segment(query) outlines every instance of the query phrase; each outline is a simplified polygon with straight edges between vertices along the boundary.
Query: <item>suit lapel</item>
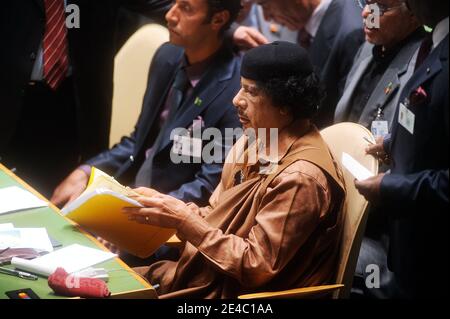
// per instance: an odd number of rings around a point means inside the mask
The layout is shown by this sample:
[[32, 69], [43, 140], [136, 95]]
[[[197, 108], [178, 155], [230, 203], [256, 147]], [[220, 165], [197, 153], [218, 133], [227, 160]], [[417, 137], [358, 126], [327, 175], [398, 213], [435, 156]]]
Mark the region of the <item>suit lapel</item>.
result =
[[155, 72], [155, 74], [158, 73], [158, 81], [153, 82], [153, 85], [158, 84], [155, 88], [152, 88], [152, 97], [148, 103], [151, 104], [143, 109], [143, 114], [141, 124], [145, 129], [137, 136], [136, 146], [136, 152], [139, 152], [144, 145], [147, 139], [150, 130], [163, 104], [165, 103], [175, 76], [176, 72], [180, 66], [179, 63], [174, 63], [166, 62], [166, 63], [162, 70], [168, 70], [166, 73], [165, 71], [159, 72]]
[[[210, 68], [200, 81], [191, 94], [182, 105], [172, 124], [167, 126], [163, 134], [164, 134], [157, 148], [157, 153], [171, 144], [170, 135], [173, 129], [180, 127], [186, 128], [193, 124], [192, 122], [222, 93], [226, 86], [227, 82], [233, 75], [234, 63], [229, 63], [229, 60], [214, 61]], [[195, 101], [201, 101], [200, 105]]]
[[[412, 41], [404, 47], [397, 55], [391, 63], [373, 92], [367, 104], [368, 108], [368, 111], [372, 112], [379, 108], [385, 109], [388, 103], [390, 103], [394, 97], [398, 94], [398, 90], [401, 88], [402, 84], [401, 78], [407, 73], [411, 75], [414, 71], [413, 70], [415, 64], [411, 62], [412, 57], [419, 46], [418, 41]], [[363, 123], [363, 125], [368, 125], [371, 123]], [[365, 118], [368, 116], [362, 116]]]
[[[372, 111], [375, 109], [381, 108], [383, 109], [390, 100], [395, 94], [400, 87], [399, 69], [393, 68], [386, 71], [377, 86], [374, 90], [369, 100], [366, 105], [368, 109]], [[370, 123], [364, 123], [365, 125]]]
[[[448, 35], [442, 42], [431, 54], [425, 61], [416, 71], [403, 91], [399, 103], [405, 103], [405, 102], [415, 90], [423, 85], [431, 79], [442, 70], [442, 60], [448, 60], [448, 52], [446, 56], [446, 50], [443, 49], [446, 44], [448, 49]], [[398, 120], [399, 108], [397, 108], [396, 114], [394, 118], [394, 123], [392, 131], [392, 136], [391, 149], [392, 149], [396, 141], [398, 126], [399, 128]]]
[[347, 118], [348, 109], [350, 105], [355, 90], [360, 81], [362, 76], [366, 73], [366, 71], [370, 64], [373, 60], [372, 54], [371, 54], [360, 61], [356, 62], [358, 66], [357, 70], [356, 70], [351, 79], [347, 87], [345, 88], [344, 93], [336, 109], [336, 121], [342, 121]]
[[313, 41], [309, 50], [310, 56], [314, 65], [320, 69], [324, 69], [325, 64], [327, 60], [333, 45], [334, 39], [336, 36], [340, 21], [334, 18], [341, 15], [335, 13], [340, 10], [341, 7], [339, 3], [341, 1], [333, 0], [323, 18], [316, 35]]

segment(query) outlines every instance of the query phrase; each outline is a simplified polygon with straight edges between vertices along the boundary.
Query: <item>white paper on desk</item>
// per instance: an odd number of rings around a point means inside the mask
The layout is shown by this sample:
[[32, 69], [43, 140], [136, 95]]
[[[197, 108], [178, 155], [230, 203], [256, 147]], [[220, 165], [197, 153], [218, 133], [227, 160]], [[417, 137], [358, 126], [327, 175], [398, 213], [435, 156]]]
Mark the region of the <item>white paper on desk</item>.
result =
[[53, 251], [53, 247], [50, 239], [47, 232], [46, 228], [15, 228], [4, 230], [0, 229], [0, 249], [11, 248], [31, 248], [45, 251], [49, 252]]
[[11, 223], [6, 223], [4, 224], [0, 224], [0, 231], [5, 230], [9, 230], [14, 229], [14, 225]]
[[48, 203], [40, 199], [31, 193], [21, 188], [16, 186], [4, 188], [0, 188], [0, 214], [2, 214], [16, 211], [35, 208], [46, 207], [48, 206]]
[[31, 260], [27, 260], [19, 258], [13, 258], [11, 262], [16, 268], [36, 274], [48, 277], [59, 267], [63, 268], [70, 274], [87, 268], [111, 259], [117, 256], [116, 254], [75, 244], [74, 244], [67, 247], [60, 249], [48, 254]]
[[348, 154], [344, 152], [342, 155], [342, 164], [358, 181], [362, 181], [374, 176], [374, 174], [372, 173], [365, 167]]

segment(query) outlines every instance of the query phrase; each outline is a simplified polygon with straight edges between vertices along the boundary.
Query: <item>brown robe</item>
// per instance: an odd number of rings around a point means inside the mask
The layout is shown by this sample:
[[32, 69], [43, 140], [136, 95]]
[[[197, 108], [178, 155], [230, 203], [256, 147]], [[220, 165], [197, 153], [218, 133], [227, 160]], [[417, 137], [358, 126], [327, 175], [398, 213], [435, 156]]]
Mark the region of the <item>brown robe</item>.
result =
[[[162, 261], [151, 265], [147, 277], [152, 284], [160, 284], [159, 294], [161, 298], [234, 298], [241, 294], [265, 291], [282, 290], [330, 283], [334, 281], [339, 249], [342, 216], [341, 212], [345, 196], [344, 184], [341, 172], [316, 128], [312, 126], [303, 134], [298, 132], [298, 123], [294, 123], [279, 134], [279, 167], [272, 175], [259, 174], [259, 165], [247, 163], [246, 137], [241, 138], [233, 148], [224, 167], [221, 182], [211, 198], [209, 207], [200, 208], [193, 204], [188, 204], [191, 214], [178, 229], [178, 236], [186, 242], [178, 262]], [[239, 165], [232, 155], [236, 158], [244, 157], [244, 163]]]

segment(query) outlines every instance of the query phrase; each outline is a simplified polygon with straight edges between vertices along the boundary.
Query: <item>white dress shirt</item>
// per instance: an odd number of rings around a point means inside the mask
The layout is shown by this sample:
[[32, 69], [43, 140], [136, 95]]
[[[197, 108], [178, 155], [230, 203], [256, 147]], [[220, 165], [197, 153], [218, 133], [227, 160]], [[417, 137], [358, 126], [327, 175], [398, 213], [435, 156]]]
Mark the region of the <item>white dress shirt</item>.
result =
[[332, 1], [333, 0], [322, 0], [318, 6], [314, 11], [311, 17], [305, 26], [306, 31], [311, 35], [312, 39], [314, 39], [317, 33], [321, 23]]

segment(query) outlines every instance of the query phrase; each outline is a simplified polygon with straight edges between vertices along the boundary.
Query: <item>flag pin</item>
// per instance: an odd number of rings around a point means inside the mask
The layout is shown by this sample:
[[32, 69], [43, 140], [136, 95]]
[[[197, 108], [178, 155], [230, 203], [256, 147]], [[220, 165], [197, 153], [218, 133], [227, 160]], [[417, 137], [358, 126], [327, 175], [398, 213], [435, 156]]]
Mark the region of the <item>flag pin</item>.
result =
[[391, 81], [385, 89], [385, 94], [387, 95], [391, 93], [393, 84]]
[[201, 100], [198, 96], [195, 100], [194, 104], [197, 106], [201, 106], [203, 102], [202, 99]]

